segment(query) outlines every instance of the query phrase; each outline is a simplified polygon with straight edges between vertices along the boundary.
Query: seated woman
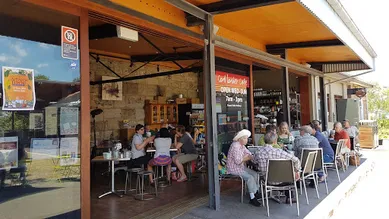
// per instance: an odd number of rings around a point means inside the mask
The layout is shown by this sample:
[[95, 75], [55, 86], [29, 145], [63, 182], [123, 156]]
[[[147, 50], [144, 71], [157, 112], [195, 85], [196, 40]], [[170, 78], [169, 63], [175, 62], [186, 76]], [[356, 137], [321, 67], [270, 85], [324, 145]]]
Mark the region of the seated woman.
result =
[[277, 141], [278, 145], [283, 146], [287, 146], [288, 144], [292, 144], [294, 142], [294, 138], [293, 135], [290, 134], [288, 124], [286, 122], [282, 122], [279, 127], [279, 133]]
[[147, 165], [151, 158], [148, 154], [147, 156], [145, 149], [148, 144], [153, 141], [155, 137], [154, 136], [147, 138], [144, 141], [143, 138], [144, 130], [144, 126], [140, 124], [137, 124], [135, 128], [136, 133], [134, 134], [131, 146], [132, 158], [132, 159], [129, 163], [129, 168], [131, 168], [135, 165], [136, 166]]
[[181, 175], [179, 179], [177, 179], [177, 182], [183, 182], [187, 180], [187, 177], [184, 170], [183, 164], [190, 162], [197, 159], [198, 155], [194, 145], [193, 140], [190, 134], [191, 133], [186, 132], [185, 127], [181, 126], [177, 126], [179, 127], [176, 127], [176, 132], [174, 145], [178, 149], [179, 153], [173, 157], [173, 161], [174, 163], [177, 167]]
[[[152, 172], [153, 166], [167, 166], [167, 179], [170, 185], [170, 180], [171, 166], [172, 160], [170, 156], [170, 148], [172, 144], [172, 141], [170, 137], [170, 134], [167, 128], [161, 128], [159, 132], [159, 137], [154, 140], [154, 144], [156, 151], [153, 159], [150, 160], [148, 164], [148, 170]], [[151, 183], [153, 183], [153, 180], [151, 174], [149, 177]]]

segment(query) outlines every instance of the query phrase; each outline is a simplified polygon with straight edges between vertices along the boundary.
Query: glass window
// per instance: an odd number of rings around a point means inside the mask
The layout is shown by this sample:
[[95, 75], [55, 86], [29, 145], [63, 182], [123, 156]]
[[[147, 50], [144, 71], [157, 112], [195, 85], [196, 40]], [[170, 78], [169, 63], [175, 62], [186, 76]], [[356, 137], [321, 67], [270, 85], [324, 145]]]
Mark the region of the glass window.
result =
[[79, 60], [63, 59], [61, 53], [61, 25], [79, 29], [79, 17], [65, 14], [18, 1], [1, 1], [0, 6], [8, 9], [0, 11], [0, 55], [1, 85], [2, 89], [0, 103], [2, 110], [0, 110], [0, 211], [1, 217], [8, 218], [41, 218], [57, 218], [62, 216], [68, 218], [80, 218], [80, 152], [79, 139], [80, 121], [79, 117], [80, 107], [80, 65]]

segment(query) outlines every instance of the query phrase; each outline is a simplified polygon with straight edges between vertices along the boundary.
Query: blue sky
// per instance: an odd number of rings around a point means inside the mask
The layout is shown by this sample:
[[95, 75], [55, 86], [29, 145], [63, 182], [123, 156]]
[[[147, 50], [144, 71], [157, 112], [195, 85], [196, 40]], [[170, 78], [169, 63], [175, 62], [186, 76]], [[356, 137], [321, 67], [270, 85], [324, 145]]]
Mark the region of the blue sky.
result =
[[[61, 53], [61, 47], [56, 45], [41, 43], [11, 37], [1, 36], [0, 34], [0, 67], [4, 66], [34, 69], [35, 75], [41, 74], [49, 77], [50, 81], [72, 82], [76, 78], [80, 77], [79, 60], [75, 61], [62, 58]], [[71, 67], [72, 62], [77, 64], [75, 68]]]

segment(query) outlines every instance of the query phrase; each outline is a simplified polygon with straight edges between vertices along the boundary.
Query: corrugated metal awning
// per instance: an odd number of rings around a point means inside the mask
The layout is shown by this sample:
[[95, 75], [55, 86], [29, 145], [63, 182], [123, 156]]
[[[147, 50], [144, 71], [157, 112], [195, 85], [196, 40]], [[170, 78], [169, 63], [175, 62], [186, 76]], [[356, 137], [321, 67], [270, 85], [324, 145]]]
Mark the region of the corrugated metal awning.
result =
[[344, 63], [328, 64], [324, 64], [322, 65], [322, 69], [323, 73], [332, 73], [347, 72], [352, 71], [365, 70], [370, 69], [365, 63], [359, 62], [357, 63]]

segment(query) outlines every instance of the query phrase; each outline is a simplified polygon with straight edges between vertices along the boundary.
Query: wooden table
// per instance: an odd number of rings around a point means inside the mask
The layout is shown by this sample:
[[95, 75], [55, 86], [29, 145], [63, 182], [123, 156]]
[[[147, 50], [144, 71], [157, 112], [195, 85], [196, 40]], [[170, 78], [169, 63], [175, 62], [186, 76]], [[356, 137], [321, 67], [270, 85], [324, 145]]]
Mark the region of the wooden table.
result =
[[123, 197], [123, 195], [118, 193], [115, 189], [115, 180], [114, 173], [115, 175], [114, 169], [115, 171], [115, 162], [118, 161], [128, 161], [132, 159], [130, 158], [118, 158], [104, 159], [104, 157], [102, 156], [97, 156], [91, 160], [93, 161], [91, 162], [111, 162], [111, 190], [107, 192], [106, 192], [98, 197], [99, 199], [110, 194], [114, 194], [120, 197]]

